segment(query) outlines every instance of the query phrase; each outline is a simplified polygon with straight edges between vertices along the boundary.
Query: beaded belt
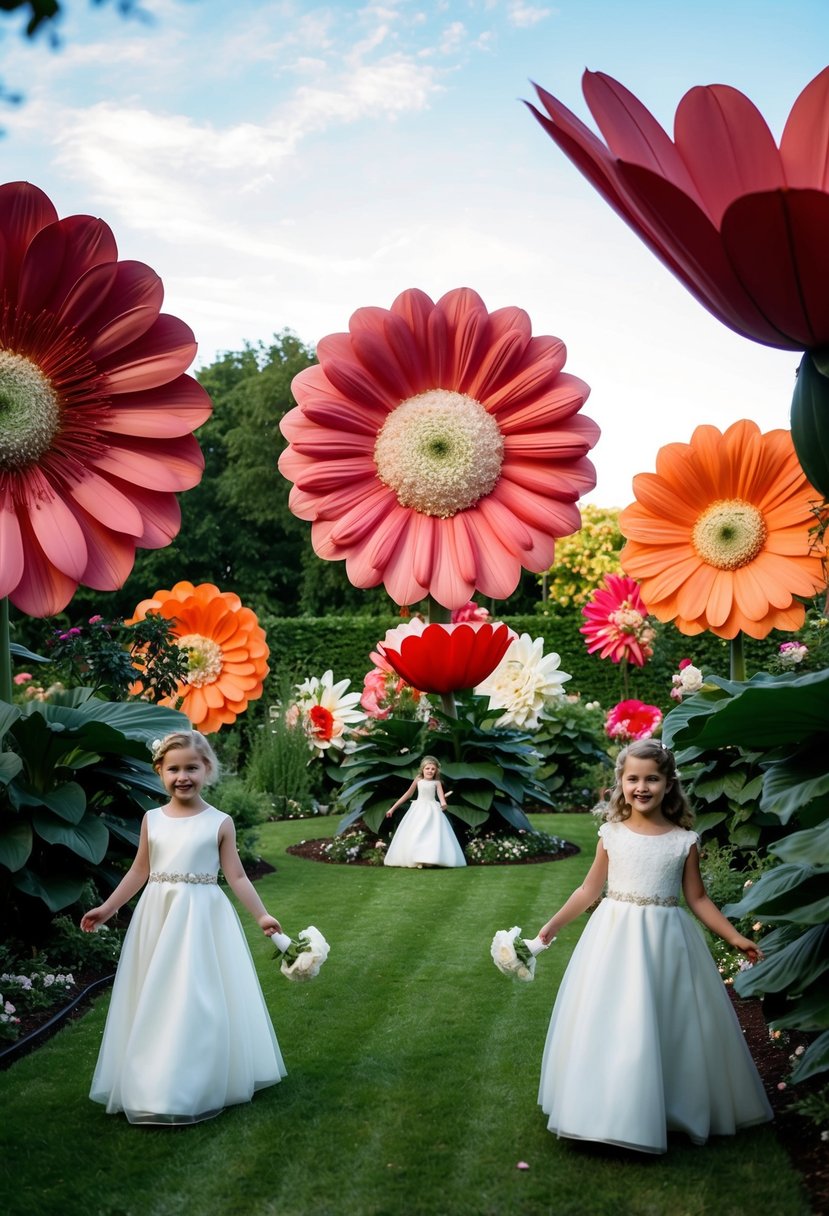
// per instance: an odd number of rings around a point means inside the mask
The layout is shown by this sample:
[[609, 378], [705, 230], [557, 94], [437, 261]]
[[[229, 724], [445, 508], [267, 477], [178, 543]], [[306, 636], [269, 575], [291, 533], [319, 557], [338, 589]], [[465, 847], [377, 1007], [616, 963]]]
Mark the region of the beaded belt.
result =
[[667, 907], [678, 907], [679, 901], [677, 897], [642, 896], [624, 892], [619, 892], [608, 890], [606, 894], [607, 898], [618, 901], [632, 903], [640, 906], [653, 905]]
[[162, 883], [172, 883], [217, 884], [217, 875], [206, 873], [183, 873], [161, 872], [151, 872], [148, 881]]

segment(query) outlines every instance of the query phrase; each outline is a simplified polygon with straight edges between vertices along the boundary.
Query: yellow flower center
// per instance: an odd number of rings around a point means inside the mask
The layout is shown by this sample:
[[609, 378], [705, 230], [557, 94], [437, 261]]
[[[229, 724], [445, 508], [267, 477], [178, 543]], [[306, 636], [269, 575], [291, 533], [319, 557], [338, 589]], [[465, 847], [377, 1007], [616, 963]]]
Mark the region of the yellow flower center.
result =
[[480, 402], [464, 394], [449, 390], [434, 389], [405, 400], [390, 414], [377, 437], [374, 454], [378, 478], [396, 493], [399, 503], [425, 514], [445, 518], [472, 506], [497, 485], [503, 460], [504, 442], [497, 423]]
[[199, 687], [216, 681], [221, 673], [223, 664], [223, 652], [219, 644], [213, 640], [197, 634], [183, 636], [177, 639], [178, 648], [188, 651], [189, 664], [187, 678], [188, 686]]
[[50, 447], [60, 425], [61, 412], [58, 396], [49, 380], [36, 364], [23, 356], [7, 350], [0, 350], [0, 470], [13, 471], [35, 464]]
[[694, 525], [692, 540], [697, 553], [706, 563], [719, 569], [734, 570], [749, 564], [761, 550], [767, 537], [767, 527], [762, 514], [756, 506], [739, 499], [717, 501], [706, 509]]

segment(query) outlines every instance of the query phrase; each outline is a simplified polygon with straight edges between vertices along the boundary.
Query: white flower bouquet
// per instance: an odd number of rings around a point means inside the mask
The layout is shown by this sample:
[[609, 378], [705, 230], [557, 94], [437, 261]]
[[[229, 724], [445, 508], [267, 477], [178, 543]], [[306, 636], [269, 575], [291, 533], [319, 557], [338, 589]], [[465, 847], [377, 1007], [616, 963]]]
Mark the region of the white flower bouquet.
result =
[[527, 982], [533, 981], [537, 957], [548, 946], [540, 938], [526, 939], [522, 937], [520, 927], [515, 926], [508, 930], [500, 930], [494, 935], [491, 946], [491, 954], [496, 967], [506, 975]]
[[284, 933], [273, 934], [271, 938], [281, 958], [281, 972], [287, 979], [294, 981], [310, 980], [319, 974], [320, 968], [327, 958], [330, 948], [326, 940], [316, 927], [312, 925], [299, 932], [295, 940]]

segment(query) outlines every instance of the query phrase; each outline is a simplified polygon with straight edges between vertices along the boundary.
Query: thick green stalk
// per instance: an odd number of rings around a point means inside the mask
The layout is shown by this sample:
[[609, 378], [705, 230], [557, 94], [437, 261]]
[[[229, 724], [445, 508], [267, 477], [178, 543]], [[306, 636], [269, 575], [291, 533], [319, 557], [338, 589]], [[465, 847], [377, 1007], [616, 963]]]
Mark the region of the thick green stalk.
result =
[[731, 680], [744, 682], [746, 679], [746, 664], [744, 646], [744, 636], [742, 632], [738, 632], [734, 638], [730, 641], [730, 676]]
[[0, 601], [0, 700], [8, 702], [12, 701], [12, 685], [11, 662], [9, 616], [9, 605], [7, 597], [2, 597]]

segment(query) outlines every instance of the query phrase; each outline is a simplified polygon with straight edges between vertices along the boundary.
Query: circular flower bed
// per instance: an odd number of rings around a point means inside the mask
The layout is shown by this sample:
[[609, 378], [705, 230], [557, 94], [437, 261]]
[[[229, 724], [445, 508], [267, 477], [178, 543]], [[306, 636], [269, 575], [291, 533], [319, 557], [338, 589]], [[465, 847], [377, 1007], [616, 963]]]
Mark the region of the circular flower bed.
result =
[[[502, 865], [535, 863], [559, 860], [580, 852], [577, 846], [559, 837], [542, 832], [517, 831], [513, 836], [490, 833], [472, 838], [464, 848], [467, 865]], [[389, 842], [360, 827], [353, 827], [340, 835], [330, 838], [320, 838], [301, 841], [285, 850], [290, 854], [329, 864], [382, 865]]]

